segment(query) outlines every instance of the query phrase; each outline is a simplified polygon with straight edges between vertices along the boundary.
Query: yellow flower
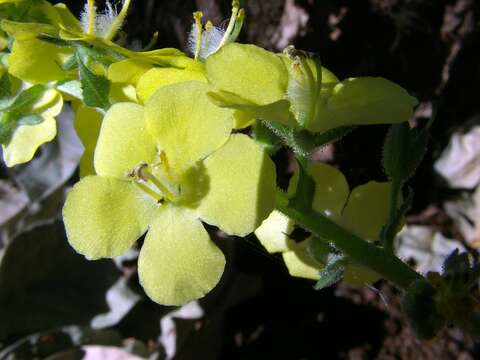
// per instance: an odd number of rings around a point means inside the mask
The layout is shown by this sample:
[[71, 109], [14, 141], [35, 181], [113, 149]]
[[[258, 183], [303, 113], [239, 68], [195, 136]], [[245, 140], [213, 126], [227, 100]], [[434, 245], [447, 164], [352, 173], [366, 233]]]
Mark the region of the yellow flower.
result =
[[162, 87], [143, 106], [131, 103], [118, 103], [111, 107], [103, 120], [94, 157], [95, 175], [84, 177], [69, 194], [63, 212], [69, 242], [79, 252], [92, 259], [117, 256], [123, 253], [147, 231], [138, 262], [140, 281], [148, 295], [155, 301], [162, 304], [182, 304], [203, 296], [217, 284], [223, 272], [225, 260], [223, 255], [211, 240], [201, 221], [218, 227], [228, 234], [242, 236], [254, 231], [274, 208], [275, 170], [273, 162], [253, 140], [242, 134], [231, 135], [232, 112], [212, 105], [206, 95], [207, 85], [196, 80]]

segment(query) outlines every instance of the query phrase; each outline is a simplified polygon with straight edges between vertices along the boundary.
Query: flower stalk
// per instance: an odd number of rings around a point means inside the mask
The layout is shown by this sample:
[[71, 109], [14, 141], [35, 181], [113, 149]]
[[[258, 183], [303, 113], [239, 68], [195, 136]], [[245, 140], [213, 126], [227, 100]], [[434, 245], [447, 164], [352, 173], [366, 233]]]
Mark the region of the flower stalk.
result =
[[351, 233], [319, 213], [312, 211], [305, 212], [300, 210], [289, 204], [289, 200], [286, 194], [278, 189], [277, 194], [277, 209], [286, 215], [306, 229], [314, 234], [317, 239], [326, 239], [357, 263], [366, 267], [376, 272], [384, 278], [390, 281], [402, 290], [406, 290], [415, 281], [423, 278], [422, 275], [416, 272], [398, 258], [391, 253], [364, 240]]

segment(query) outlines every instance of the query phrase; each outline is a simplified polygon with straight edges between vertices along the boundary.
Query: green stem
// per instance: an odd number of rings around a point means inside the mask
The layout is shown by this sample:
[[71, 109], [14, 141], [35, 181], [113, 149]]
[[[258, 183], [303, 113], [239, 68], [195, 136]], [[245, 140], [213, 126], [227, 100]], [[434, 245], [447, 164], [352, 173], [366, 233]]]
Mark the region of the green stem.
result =
[[357, 263], [366, 267], [374, 271], [400, 288], [406, 290], [412, 282], [423, 278], [420, 274], [416, 272], [394, 255], [352, 234], [343, 228], [322, 215], [313, 211], [307, 212], [303, 212], [290, 206], [288, 198], [286, 194], [279, 190], [277, 193], [277, 209], [317, 236], [322, 239], [327, 239], [336, 245], [335, 246]]
[[297, 158], [310, 159], [311, 153], [315, 147], [312, 136], [305, 130], [301, 131], [297, 131], [285, 125], [276, 122], [264, 121], [264, 125], [268, 128], [285, 144], [291, 148], [294, 152]]

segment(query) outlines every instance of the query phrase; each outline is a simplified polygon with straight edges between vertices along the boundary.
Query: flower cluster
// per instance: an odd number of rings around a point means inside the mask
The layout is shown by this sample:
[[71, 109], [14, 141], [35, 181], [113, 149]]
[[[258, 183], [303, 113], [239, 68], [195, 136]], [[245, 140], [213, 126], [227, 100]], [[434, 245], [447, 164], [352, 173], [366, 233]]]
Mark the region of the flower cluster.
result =
[[[80, 165], [80, 180], [68, 195], [63, 212], [66, 230], [70, 244], [89, 259], [111, 258], [122, 254], [146, 233], [138, 261], [139, 278], [147, 294], [160, 304], [182, 304], [201, 297], [217, 284], [223, 272], [226, 259], [211, 239], [203, 224], [213, 225], [229, 235], [244, 236], [254, 231], [270, 252], [282, 252], [292, 275], [316, 278], [323, 264], [307, 253], [308, 240], [297, 245], [288, 238], [293, 226], [288, 218], [275, 211], [276, 176], [274, 163], [260, 144], [240, 130], [259, 123], [280, 124], [295, 134], [302, 131], [317, 135], [339, 127], [368, 124], [405, 122], [411, 116], [416, 100], [401, 87], [383, 78], [351, 78], [341, 81], [313, 56], [290, 47], [278, 54], [250, 45], [236, 43], [245, 16], [238, 1], [234, 1], [229, 26], [224, 30], [202, 20], [202, 14], [197, 11], [189, 40], [192, 57], [172, 48], [133, 52], [114, 42], [127, 14], [131, 0], [125, 0], [119, 12], [108, 3], [104, 12], [98, 12], [93, 0], [88, 0], [80, 21], [62, 4], [52, 5], [46, 1], [0, 0], [0, 139], [6, 164], [10, 166], [31, 161], [38, 147], [56, 136], [55, 118], [60, 112], [64, 102], [70, 102], [75, 112], [75, 127], [85, 149]], [[356, 234], [371, 240], [377, 240], [379, 229], [385, 222], [384, 209], [388, 204], [389, 184], [371, 183], [354, 189], [350, 196], [344, 176], [332, 167], [313, 163], [308, 171], [317, 184], [312, 207]], [[379, 213], [377, 217], [360, 217], [366, 202]]]

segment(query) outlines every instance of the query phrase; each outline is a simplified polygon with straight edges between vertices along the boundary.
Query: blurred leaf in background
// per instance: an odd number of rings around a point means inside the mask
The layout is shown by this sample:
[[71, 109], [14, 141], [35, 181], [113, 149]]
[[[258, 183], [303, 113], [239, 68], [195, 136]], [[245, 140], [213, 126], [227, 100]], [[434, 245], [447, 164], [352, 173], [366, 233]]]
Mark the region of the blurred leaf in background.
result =
[[67, 242], [62, 223], [56, 222], [50, 225], [42, 226], [21, 235], [8, 246], [0, 251], [0, 339], [15, 334], [26, 333], [68, 324], [86, 324], [97, 314], [108, 310], [104, 295], [107, 290], [116, 280], [119, 273], [112, 262], [106, 260], [91, 262], [74, 252]]

